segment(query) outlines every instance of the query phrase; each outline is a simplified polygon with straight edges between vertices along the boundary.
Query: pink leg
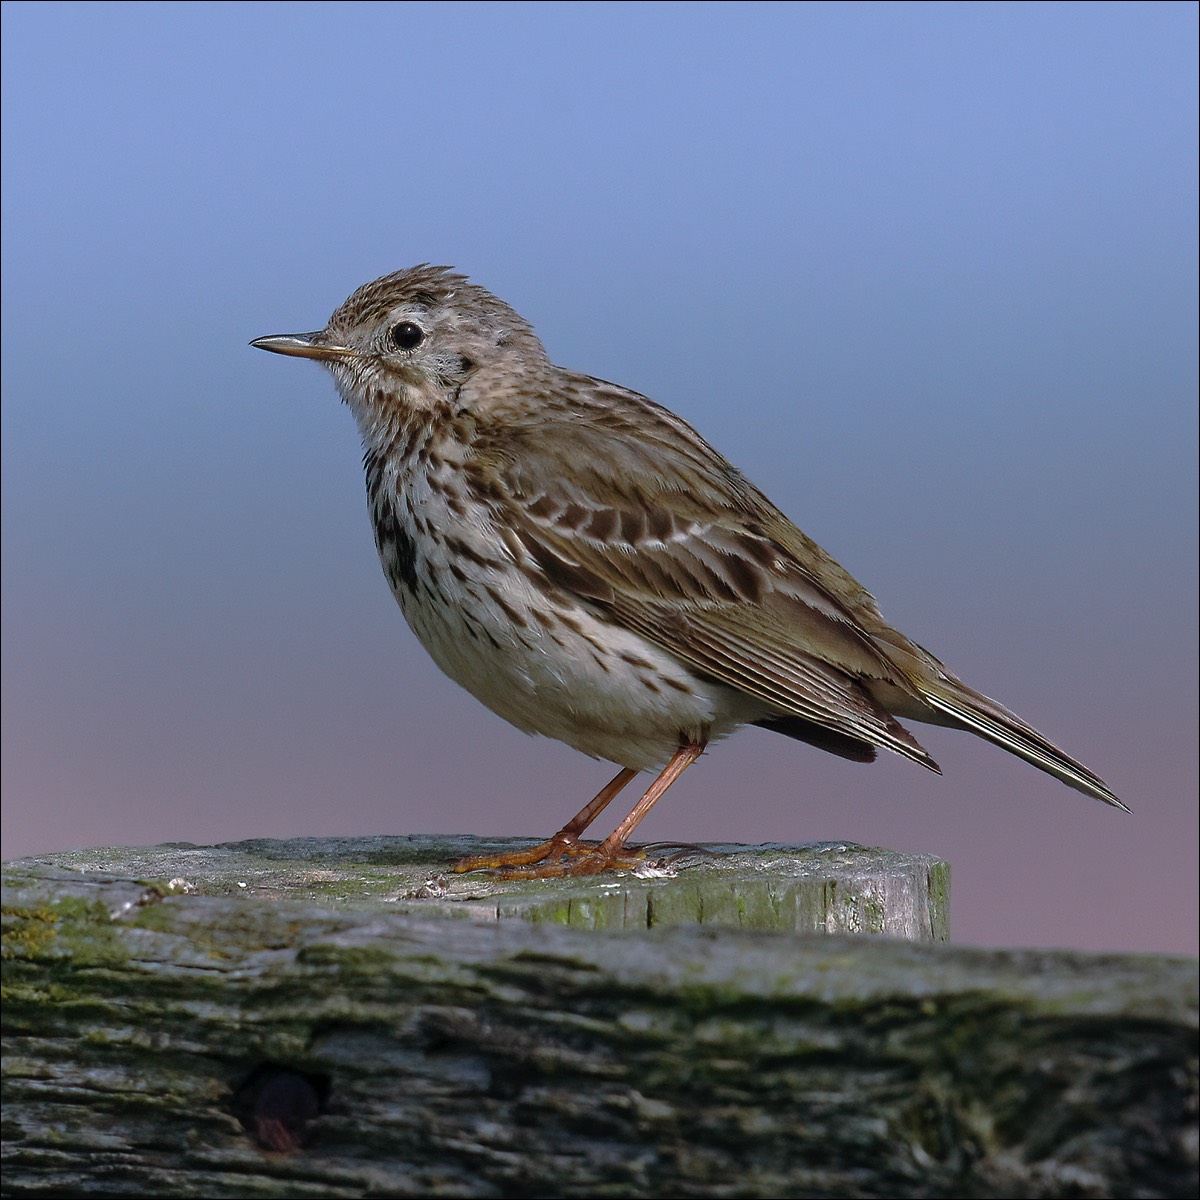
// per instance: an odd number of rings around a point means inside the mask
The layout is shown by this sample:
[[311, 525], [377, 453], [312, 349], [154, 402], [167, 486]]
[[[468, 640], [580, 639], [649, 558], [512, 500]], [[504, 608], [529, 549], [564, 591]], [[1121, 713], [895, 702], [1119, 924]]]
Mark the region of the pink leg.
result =
[[[551, 861], [555, 862], [564, 855], [576, 855], [584, 852], [579, 845], [579, 837], [593, 821], [639, 772], [625, 767], [560, 830], [547, 841], [526, 849], [488, 855], [465, 857], [452, 863], [449, 869], [457, 874], [481, 869], [506, 870]], [[540, 877], [540, 872], [533, 871], [528, 877]]]
[[629, 836], [658, 800], [684, 771], [702, 755], [706, 742], [683, 744], [633, 808], [608, 838], [596, 848], [573, 857], [570, 861], [553, 863], [542, 860], [527, 869], [510, 869], [504, 873], [511, 878], [535, 878], [599, 874], [607, 870], [635, 866], [645, 855], [640, 851], [627, 851], [624, 846]]

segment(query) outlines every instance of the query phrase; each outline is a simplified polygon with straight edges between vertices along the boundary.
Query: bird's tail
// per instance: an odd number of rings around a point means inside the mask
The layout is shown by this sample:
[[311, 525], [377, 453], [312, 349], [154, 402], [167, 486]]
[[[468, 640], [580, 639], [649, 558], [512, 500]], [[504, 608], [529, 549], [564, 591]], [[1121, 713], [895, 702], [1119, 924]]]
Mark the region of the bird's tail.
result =
[[946, 672], [935, 681], [922, 680], [918, 685], [923, 701], [953, 723], [973, 732], [1014, 754], [1072, 787], [1105, 803], [1128, 812], [1128, 808], [1099, 777], [1082, 764], [1072, 758], [1024, 721], [995, 701], [975, 691]]

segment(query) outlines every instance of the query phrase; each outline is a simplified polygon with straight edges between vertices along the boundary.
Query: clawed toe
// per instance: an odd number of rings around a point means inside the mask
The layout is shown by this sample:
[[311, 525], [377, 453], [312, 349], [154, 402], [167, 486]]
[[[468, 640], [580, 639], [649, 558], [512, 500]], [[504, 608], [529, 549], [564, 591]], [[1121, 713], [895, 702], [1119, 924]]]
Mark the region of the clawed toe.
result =
[[610, 870], [630, 870], [641, 864], [646, 856], [638, 847], [626, 847], [615, 853], [605, 853], [598, 844], [564, 843], [551, 841], [525, 850], [489, 856], [476, 856], [458, 860], [449, 867], [455, 873], [485, 871], [503, 880], [540, 879], [598, 875]]
[[527, 866], [501, 866], [492, 870], [501, 880], [557, 880], [579, 876], [602, 875], [606, 871], [629, 871], [641, 865], [646, 854], [636, 846], [627, 846], [615, 854], [607, 854], [598, 846], [574, 845], [553, 863], [550, 859]]
[[[509, 876], [508, 873], [542, 864], [552, 865], [562, 858], [586, 853], [589, 848], [581, 845], [577, 840], [557, 836], [531, 847], [488, 855], [470, 856], [456, 860], [449, 865], [451, 873], [460, 874], [476, 871], [487, 871], [499, 873], [508, 877], [523, 877], [518, 875]], [[535, 871], [527, 877], [538, 878], [540, 872]]]

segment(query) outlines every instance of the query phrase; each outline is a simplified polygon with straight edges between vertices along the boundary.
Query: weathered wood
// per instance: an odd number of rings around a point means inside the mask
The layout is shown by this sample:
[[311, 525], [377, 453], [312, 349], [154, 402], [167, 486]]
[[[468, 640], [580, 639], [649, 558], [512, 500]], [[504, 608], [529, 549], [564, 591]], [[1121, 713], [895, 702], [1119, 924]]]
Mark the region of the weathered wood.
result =
[[[389, 901], [385, 885], [363, 906], [348, 891], [311, 900], [324, 850], [313, 846], [307, 885], [238, 870], [193, 892], [27, 862], [5, 866], [3, 1194], [69, 1196], [1182, 1196], [1196, 1193], [1196, 964], [1187, 960], [1040, 952], [996, 952], [876, 937], [817, 937], [704, 927], [589, 932], [521, 921], [446, 920], [447, 902]], [[199, 889], [195, 870], [172, 872]]]
[[871, 932], [922, 940], [948, 938], [949, 865], [935, 856], [861, 847], [850, 843], [818, 843], [806, 846], [722, 845], [656, 848], [638, 872], [575, 880], [503, 881], [478, 873], [458, 877], [445, 871], [455, 858], [530, 844], [527, 840], [413, 836], [241, 841], [214, 846], [168, 845], [145, 848], [106, 848], [48, 855], [11, 864], [7, 870], [42, 867], [101, 872], [177, 890], [302, 901], [342, 908], [554, 923], [582, 929], [637, 929], [694, 924], [792, 932]]

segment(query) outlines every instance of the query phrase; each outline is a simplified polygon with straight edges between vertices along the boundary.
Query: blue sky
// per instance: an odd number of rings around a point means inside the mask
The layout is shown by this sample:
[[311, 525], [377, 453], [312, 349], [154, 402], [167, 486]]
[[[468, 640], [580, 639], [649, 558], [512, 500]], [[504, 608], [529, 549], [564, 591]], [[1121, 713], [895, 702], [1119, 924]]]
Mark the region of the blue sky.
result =
[[1196, 952], [1196, 6], [1189, 4], [3, 4], [3, 255], [4, 855], [83, 845], [367, 832], [550, 833], [601, 784], [606, 767], [511, 730], [439, 675], [405, 627], [374, 560], [353, 426], [320, 370], [250, 351], [252, 336], [317, 327], [358, 283], [420, 260], [453, 264], [511, 303], [536, 326], [555, 362], [633, 386], [683, 414], [878, 596], [885, 615], [976, 686], [1013, 707], [1108, 779], [1136, 813], [1112, 813], [963, 733], [919, 731], [947, 774], [940, 780], [895, 759], [858, 767], [755, 730], [721, 745], [671, 792], [643, 827], [648, 839], [801, 841], [840, 838], [944, 854], [954, 864], [954, 935], [966, 941]]

